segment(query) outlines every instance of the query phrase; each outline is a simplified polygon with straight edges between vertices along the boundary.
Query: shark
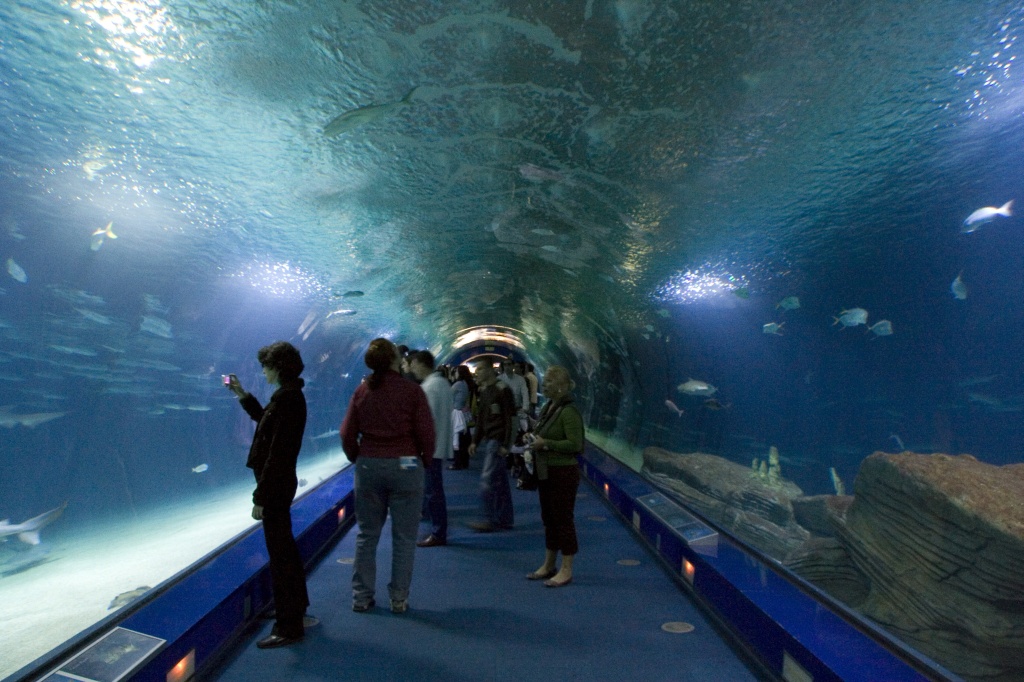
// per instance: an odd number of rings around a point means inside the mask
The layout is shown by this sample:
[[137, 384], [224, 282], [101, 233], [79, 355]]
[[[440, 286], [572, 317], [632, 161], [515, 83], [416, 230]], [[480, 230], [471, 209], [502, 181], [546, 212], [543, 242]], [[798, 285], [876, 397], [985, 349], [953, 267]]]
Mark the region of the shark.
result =
[[39, 533], [41, 529], [59, 518], [69, 503], [65, 502], [61, 505], [22, 523], [16, 524], [9, 523], [9, 519], [0, 520], [0, 542], [5, 541], [8, 536], [16, 535], [23, 543], [31, 545], [40, 545]]
[[66, 412], [48, 412], [15, 414], [10, 412], [10, 406], [0, 406], [0, 426], [7, 428], [12, 428], [19, 425], [29, 428], [34, 428], [39, 425], [64, 416]]

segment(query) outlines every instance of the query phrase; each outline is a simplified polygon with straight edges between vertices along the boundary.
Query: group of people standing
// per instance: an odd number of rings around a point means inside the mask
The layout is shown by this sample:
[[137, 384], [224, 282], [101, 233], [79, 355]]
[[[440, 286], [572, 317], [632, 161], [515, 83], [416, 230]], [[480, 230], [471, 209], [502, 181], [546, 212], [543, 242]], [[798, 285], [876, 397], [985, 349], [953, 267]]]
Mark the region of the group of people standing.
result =
[[[415, 548], [447, 545], [448, 521], [442, 474], [447, 459], [453, 459], [449, 469], [467, 469], [470, 458], [479, 452], [482, 460], [480, 492], [481, 518], [468, 526], [479, 533], [513, 529], [514, 517], [507, 462], [515, 444], [525, 442], [534, 455], [545, 540], [545, 559], [539, 568], [525, 575], [529, 580], [543, 580], [546, 587], [561, 587], [571, 582], [573, 562], [578, 549], [573, 510], [580, 479], [577, 457], [584, 445], [583, 420], [571, 397], [573, 384], [567, 370], [556, 365], [547, 369], [541, 390], [548, 401], [537, 415], [538, 382], [532, 367], [504, 359], [500, 375], [491, 363], [481, 363], [474, 375], [467, 366], [435, 368], [433, 355], [427, 351], [409, 351], [381, 337], [370, 342], [363, 360], [371, 372], [354, 391], [340, 427], [341, 447], [355, 466], [355, 511], [358, 528], [352, 580], [353, 611], [363, 614], [376, 606], [376, 548], [389, 513], [392, 521], [392, 563], [388, 591], [392, 613], [407, 611]], [[261, 648], [284, 646], [303, 639], [303, 614], [309, 604], [301, 559], [291, 530], [290, 505], [297, 488], [295, 467], [306, 419], [301, 356], [291, 343], [279, 342], [261, 349], [257, 356], [268, 382], [279, 387], [265, 408], [241, 387], [235, 374], [224, 379], [257, 425], [247, 464], [257, 477], [252, 516], [263, 521], [270, 562], [277, 621], [271, 635], [256, 643]], [[430, 532], [418, 541], [417, 532], [421, 517], [430, 523]]]

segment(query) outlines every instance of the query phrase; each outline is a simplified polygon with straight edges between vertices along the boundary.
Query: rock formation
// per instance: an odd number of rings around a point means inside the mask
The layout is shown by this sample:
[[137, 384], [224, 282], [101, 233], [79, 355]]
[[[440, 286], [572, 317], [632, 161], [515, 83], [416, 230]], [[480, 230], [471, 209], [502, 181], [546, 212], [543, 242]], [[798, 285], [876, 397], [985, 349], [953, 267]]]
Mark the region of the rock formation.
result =
[[682, 455], [655, 448], [644, 450], [644, 474], [672, 495], [742, 540], [784, 563], [788, 568], [858, 610], [928, 656], [968, 680], [1002, 682], [1024, 679], [1024, 463], [999, 467], [982, 463], [970, 456], [874, 453], [861, 464], [853, 496], [804, 496], [798, 487], [778, 476], [770, 478], [719, 457], [698, 453]]

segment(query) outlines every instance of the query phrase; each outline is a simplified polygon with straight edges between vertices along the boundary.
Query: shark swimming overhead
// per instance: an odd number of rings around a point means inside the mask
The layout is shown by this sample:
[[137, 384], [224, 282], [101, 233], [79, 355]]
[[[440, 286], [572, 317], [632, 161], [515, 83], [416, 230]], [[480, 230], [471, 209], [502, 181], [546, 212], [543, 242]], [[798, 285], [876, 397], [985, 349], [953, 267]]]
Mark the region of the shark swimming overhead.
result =
[[10, 524], [8, 519], [0, 520], [0, 541], [5, 541], [8, 536], [15, 535], [23, 542], [30, 545], [38, 545], [40, 541], [39, 533], [41, 529], [59, 518], [67, 506], [67, 501], [60, 506], [19, 524]]
[[418, 87], [413, 87], [401, 100], [378, 105], [368, 105], [344, 112], [327, 123], [323, 129], [323, 136], [333, 138], [392, 114], [410, 103], [411, 97]]

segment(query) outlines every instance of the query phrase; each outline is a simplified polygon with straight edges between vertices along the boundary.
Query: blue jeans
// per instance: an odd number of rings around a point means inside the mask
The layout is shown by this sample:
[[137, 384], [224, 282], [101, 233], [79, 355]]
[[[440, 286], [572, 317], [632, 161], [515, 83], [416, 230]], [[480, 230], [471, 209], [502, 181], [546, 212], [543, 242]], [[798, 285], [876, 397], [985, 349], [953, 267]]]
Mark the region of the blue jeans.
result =
[[511, 491], [505, 458], [499, 452], [500, 443], [496, 440], [486, 439], [480, 443], [477, 451], [483, 455], [483, 464], [480, 490], [482, 519], [493, 526], [501, 528], [512, 528], [514, 521]]
[[391, 581], [388, 586], [391, 600], [404, 600], [408, 598], [411, 581], [424, 484], [423, 466], [417, 457], [415, 469], [402, 470], [398, 459], [371, 458], [361, 457], [356, 461], [355, 484], [355, 510], [358, 527], [352, 582], [354, 603], [365, 604], [374, 597], [376, 578], [376, 551], [381, 532], [390, 510], [392, 521], [392, 552]]
[[423, 501], [424, 515], [431, 525], [431, 534], [441, 541], [447, 541], [448, 518], [446, 500], [443, 483], [444, 460], [434, 457], [430, 465], [425, 471], [425, 480]]

